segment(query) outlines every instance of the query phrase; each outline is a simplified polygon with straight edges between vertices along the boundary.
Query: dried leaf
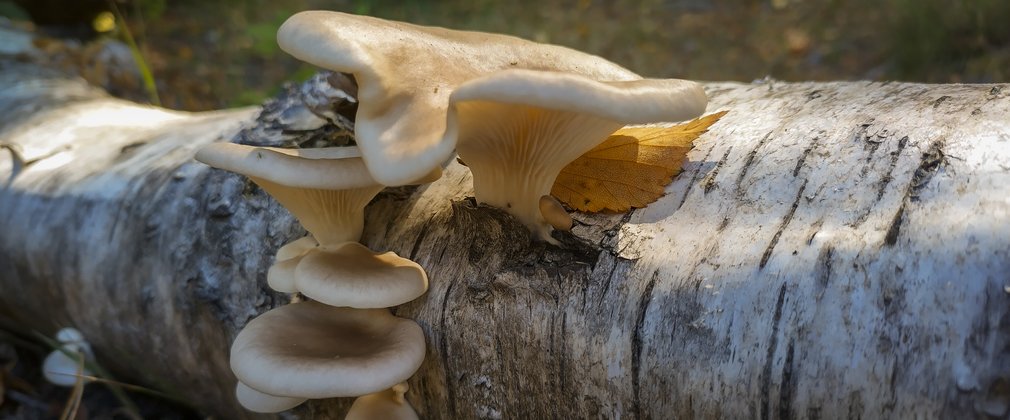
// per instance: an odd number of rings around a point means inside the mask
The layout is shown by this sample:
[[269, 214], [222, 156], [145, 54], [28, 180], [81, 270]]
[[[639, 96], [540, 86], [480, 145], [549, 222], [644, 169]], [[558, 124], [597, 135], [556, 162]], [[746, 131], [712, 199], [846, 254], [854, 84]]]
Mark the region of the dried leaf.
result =
[[693, 146], [693, 142], [728, 111], [723, 111], [670, 127], [633, 127], [620, 129], [602, 143], [572, 162], [561, 171], [552, 189], [552, 195], [575, 210], [587, 212], [613, 211], [622, 212], [646, 206], [663, 196], [665, 188], [680, 171], [688, 152]]

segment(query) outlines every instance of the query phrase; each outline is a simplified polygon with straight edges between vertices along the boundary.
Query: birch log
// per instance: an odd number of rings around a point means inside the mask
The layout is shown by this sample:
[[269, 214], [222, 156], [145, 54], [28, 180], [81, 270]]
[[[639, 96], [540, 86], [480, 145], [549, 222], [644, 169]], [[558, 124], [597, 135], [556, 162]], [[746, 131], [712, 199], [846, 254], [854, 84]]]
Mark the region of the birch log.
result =
[[[474, 205], [467, 169], [453, 163], [433, 185], [385, 190], [368, 208], [363, 242], [377, 250], [392, 250], [423, 265], [432, 280], [427, 295], [394, 311], [421, 324], [428, 337], [428, 355], [407, 396], [423, 418], [1006, 418], [1010, 404], [1010, 88], [1006, 85], [924, 85], [893, 83], [709, 83], [710, 111], [731, 111], [698, 141], [684, 170], [657, 204], [624, 215], [579, 215], [572, 235], [559, 235], [563, 248], [532, 241], [524, 229], [502, 213]], [[253, 109], [187, 115], [118, 101], [77, 82], [7, 63], [0, 73], [0, 140], [21, 150], [26, 165], [0, 194], [0, 319], [17, 330], [52, 332], [63, 326], [77, 326], [93, 344], [100, 361], [127, 380], [162, 388], [223, 419], [248, 416], [234, 404], [227, 352], [232, 337], [252, 317], [288, 300], [266, 288], [265, 274], [276, 248], [304, 233], [287, 213], [246, 179], [192, 162], [193, 150], [208, 142], [310, 133], [333, 129], [332, 125], [268, 130]], [[350, 399], [314, 401], [292, 413], [303, 418], [340, 418]], [[287, 125], [311, 120], [302, 109], [274, 103]], [[14, 165], [10, 157], [2, 157], [0, 173], [5, 179]]]

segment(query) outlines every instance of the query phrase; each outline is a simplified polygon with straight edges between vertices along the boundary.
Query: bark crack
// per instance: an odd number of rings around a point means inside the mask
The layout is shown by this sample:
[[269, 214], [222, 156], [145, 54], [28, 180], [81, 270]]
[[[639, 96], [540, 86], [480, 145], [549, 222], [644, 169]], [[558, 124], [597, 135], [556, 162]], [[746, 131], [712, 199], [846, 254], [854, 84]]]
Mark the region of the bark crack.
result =
[[736, 182], [736, 189], [740, 190], [743, 180], [752, 166], [757, 156], [758, 152], [769, 140], [772, 132], [768, 132], [748, 154], [743, 167], [737, 177]]
[[645, 319], [648, 308], [651, 302], [654, 288], [659, 276], [659, 271], [655, 270], [639, 300], [637, 317], [632, 338], [632, 352], [631, 356], [632, 368], [633, 406], [635, 418], [642, 419], [642, 409], [640, 393], [641, 357], [643, 352], [642, 345], [642, 339]]
[[784, 230], [789, 224], [799, 204], [808, 182], [806, 179], [798, 191], [795, 199], [786, 215], [784, 217], [781, 224], [763, 253], [758, 268], [763, 269], [766, 265], [780, 237]]
[[767, 420], [769, 417], [770, 393], [771, 389], [771, 375], [774, 356], [778, 342], [778, 335], [786, 290], [786, 283], [781, 284], [772, 321], [772, 331], [770, 339], [765, 362], [762, 373], [762, 396], [760, 410], [760, 419]]
[[920, 192], [932, 179], [941, 166], [946, 160], [946, 156], [943, 150], [945, 144], [943, 138], [932, 141], [925, 152], [921, 155], [919, 164], [906, 188], [905, 194], [900, 207], [893, 217], [885, 235], [884, 244], [890, 246], [896, 245], [907, 208], [909, 203], [918, 201]]
[[709, 193], [713, 188], [718, 187], [715, 179], [719, 172], [721, 167], [725, 164], [733, 148], [732, 146], [729, 146], [723, 155], [720, 159], [716, 164], [712, 171], [706, 176], [703, 182], [704, 186], [704, 190], [705, 194]]
[[446, 328], [446, 324], [448, 308], [448, 301], [455, 283], [454, 282], [449, 284], [441, 302], [440, 327], [442, 334], [440, 345], [440, 350], [446, 385], [446, 389], [448, 408], [449, 413], [456, 413], [456, 394], [454, 384], [454, 379], [450, 375], [451, 370], [449, 367], [448, 344], [448, 339], [447, 335], [450, 330]]

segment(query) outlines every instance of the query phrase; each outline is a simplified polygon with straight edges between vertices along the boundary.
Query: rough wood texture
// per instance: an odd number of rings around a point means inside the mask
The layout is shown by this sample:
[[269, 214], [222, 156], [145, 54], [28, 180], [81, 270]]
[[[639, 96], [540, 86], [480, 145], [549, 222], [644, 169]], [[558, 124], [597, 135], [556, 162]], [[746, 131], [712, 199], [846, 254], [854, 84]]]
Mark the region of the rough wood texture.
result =
[[[580, 215], [573, 235], [559, 235], [563, 248], [533, 242], [522, 227], [502, 213], [472, 204], [468, 172], [454, 163], [434, 185], [386, 190], [368, 207], [364, 244], [413, 259], [428, 270], [432, 288], [421, 299], [394, 309], [397, 315], [417, 320], [428, 334], [428, 355], [407, 396], [423, 418], [783, 418], [1006, 417], [1010, 401], [1010, 89], [1007, 85], [968, 86], [861, 83], [770, 83], [708, 85], [711, 112], [728, 108], [731, 112], [699, 140], [684, 171], [658, 203], [626, 215]], [[101, 361], [128, 379], [163, 387], [226, 419], [242, 416], [230, 397], [234, 382], [226, 363], [229, 342], [245, 322], [287, 298], [267, 290], [264, 276], [276, 248], [303, 233], [282, 209], [245, 179], [191, 162], [192, 151], [204, 143], [232, 138], [241, 123], [252, 123], [254, 109], [194, 115], [168, 112], [113, 100], [73, 82], [6, 65], [0, 71], [0, 140], [22, 146], [27, 159], [48, 155], [22, 171], [0, 197], [0, 318], [22, 330], [77, 326], [91, 340]], [[294, 412], [304, 417], [340, 416], [351, 403], [346, 399], [312, 402]], [[284, 129], [264, 130], [262, 120], [240, 138], [289, 135]], [[1, 157], [0, 175], [10, 171], [10, 159]]]

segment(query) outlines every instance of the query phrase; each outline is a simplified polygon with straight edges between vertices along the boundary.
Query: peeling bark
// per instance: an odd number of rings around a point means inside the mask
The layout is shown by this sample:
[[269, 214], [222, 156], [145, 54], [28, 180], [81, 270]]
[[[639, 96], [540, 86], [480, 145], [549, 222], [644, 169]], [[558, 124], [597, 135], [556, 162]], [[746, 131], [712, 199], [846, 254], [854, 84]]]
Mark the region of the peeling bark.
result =
[[[684, 170], [657, 204], [622, 215], [579, 215], [572, 234], [556, 234], [562, 248], [532, 241], [525, 228], [503, 213], [473, 204], [469, 172], [454, 162], [435, 184], [385, 190], [368, 206], [363, 244], [409, 257], [427, 270], [432, 284], [426, 296], [394, 309], [396, 315], [417, 320], [428, 336], [428, 355], [406, 396], [424, 418], [787, 418], [1006, 417], [1010, 400], [1010, 99], [1006, 85], [925, 85], [890, 83], [770, 83], [756, 84], [709, 83], [710, 111], [731, 111], [698, 141]], [[129, 380], [164, 388], [225, 419], [244, 416], [231, 395], [235, 381], [227, 367], [228, 343], [249, 319], [288, 300], [266, 288], [265, 275], [276, 248], [304, 233], [284, 210], [246, 179], [194, 163], [191, 154], [202, 144], [235, 138], [269, 144], [310, 136], [339, 137], [341, 120], [328, 124], [293, 103], [275, 102], [255, 121], [256, 109], [185, 115], [114, 100], [77, 82], [7, 63], [0, 78], [0, 138], [41, 159], [26, 167], [0, 195], [0, 319], [24, 331], [76, 326], [92, 342], [100, 361]], [[304, 418], [342, 417], [350, 398], [311, 402], [293, 413]], [[0, 151], [0, 175], [13, 166]]]

